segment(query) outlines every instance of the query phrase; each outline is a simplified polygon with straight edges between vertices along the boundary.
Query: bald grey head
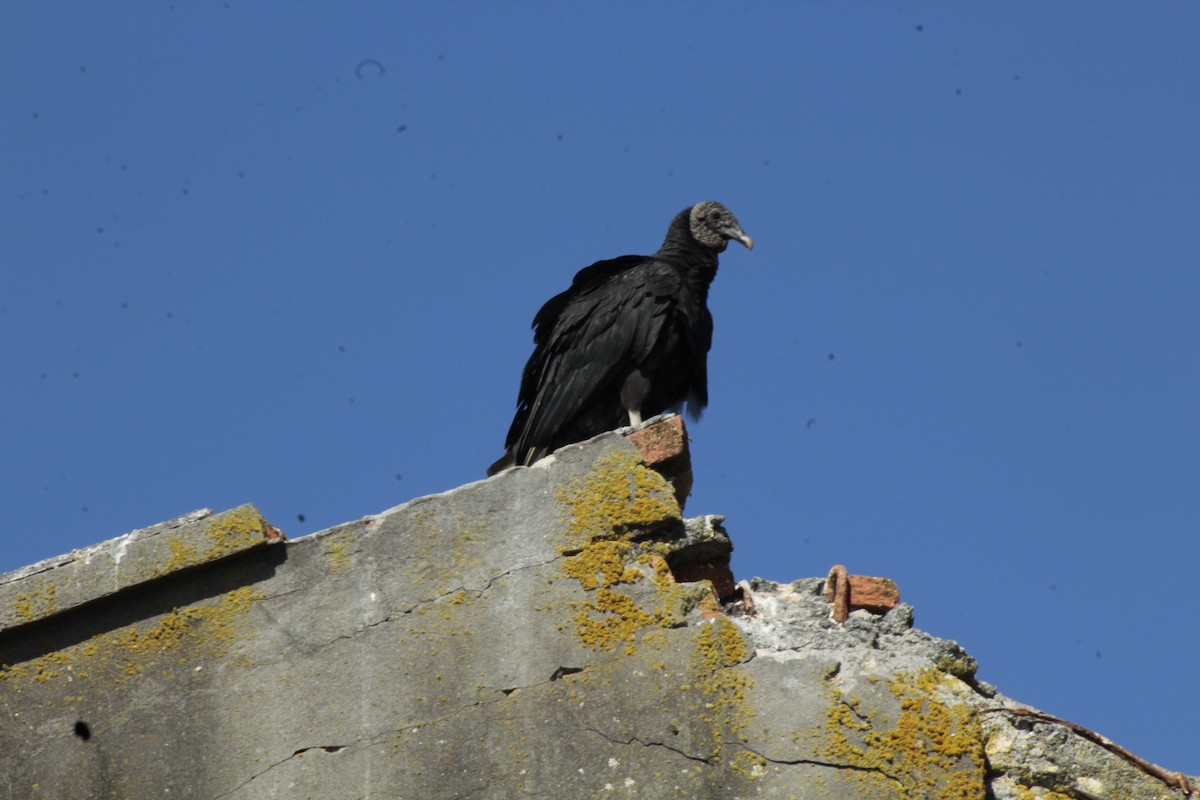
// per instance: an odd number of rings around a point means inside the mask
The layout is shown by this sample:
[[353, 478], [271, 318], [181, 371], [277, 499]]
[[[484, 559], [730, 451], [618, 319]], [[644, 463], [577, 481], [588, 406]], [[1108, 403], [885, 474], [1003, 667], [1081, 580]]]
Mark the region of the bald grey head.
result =
[[690, 213], [690, 230], [696, 241], [718, 252], [724, 252], [729, 240], [737, 240], [749, 250], [753, 247], [753, 240], [743, 232], [736, 218], [726, 207], [716, 201], [704, 201], [693, 206]]

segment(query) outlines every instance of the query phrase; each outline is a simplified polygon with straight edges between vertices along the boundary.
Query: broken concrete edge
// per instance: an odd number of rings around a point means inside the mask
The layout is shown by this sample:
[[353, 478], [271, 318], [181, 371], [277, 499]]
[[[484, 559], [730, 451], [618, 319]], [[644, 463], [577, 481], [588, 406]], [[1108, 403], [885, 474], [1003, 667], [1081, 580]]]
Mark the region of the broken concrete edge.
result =
[[[284, 534], [269, 523], [251, 503], [217, 514], [207, 507], [100, 543], [59, 555], [0, 575], [0, 632], [37, 622], [134, 586], [252, 549], [286, 540]], [[663, 415], [648, 420], [641, 425], [594, 437], [624, 438], [639, 451], [643, 464], [661, 473], [670, 482], [681, 505], [692, 485], [686, 430], [678, 415]], [[365, 519], [368, 524], [441, 495], [415, 498]], [[555, 460], [552, 454], [537, 466], [549, 466]], [[441, 494], [450, 494], [468, 489], [469, 484]]]
[[624, 434], [625, 438], [640, 451], [643, 464], [663, 475], [672, 485], [678, 504], [682, 510], [691, 491], [693, 480], [686, 427], [682, 417], [671, 414], [656, 417]]
[[[727, 613], [737, 616], [753, 614], [753, 602], [748, 592], [737, 583], [731, 569], [732, 543], [722, 527], [723, 516], [708, 515], [686, 521], [686, 544], [676, 556], [667, 558], [673, 578], [682, 584], [709, 580], [724, 611], [710, 611], [709, 617]], [[528, 467], [515, 467], [508, 469], [545, 469], [553, 466], [561, 455], [603, 439], [620, 437], [637, 449], [640, 464], [659, 473], [671, 486], [681, 512], [690, 493], [693, 480], [686, 426], [682, 417], [672, 412], [651, 418], [636, 426], [624, 427], [563, 448]], [[826, 580], [825, 595], [832, 605], [831, 613], [836, 622], [845, 622], [851, 610], [863, 609], [878, 615], [884, 614], [901, 603], [898, 586], [889, 578], [846, 574], [845, 566], [837, 565]], [[384, 513], [400, 510], [402, 506]]]
[[0, 575], [0, 632], [43, 620], [90, 602], [110, 596], [125, 589], [253, 549], [284, 541], [285, 535], [269, 523], [253, 505], [246, 504], [218, 514], [206, 508], [84, 548], [79, 549]]
[[[1009, 718], [1009, 722], [1020, 719], [1051, 724], [1066, 729], [1076, 736], [1101, 748], [1132, 766], [1143, 774], [1161, 782], [1165, 787], [1182, 793], [1185, 798], [1192, 798], [1200, 788], [1200, 779], [1182, 772], [1167, 770], [1135, 754], [1099, 733], [1080, 725], [1005, 698], [1006, 702], [993, 706], [977, 709], [981, 715], [1001, 714]], [[1006, 750], [1011, 746], [1009, 742], [1002, 742], [994, 750]]]
[[484, 480], [490, 480], [516, 469], [545, 469], [556, 463], [559, 455], [567, 451], [582, 448], [604, 439], [621, 438], [635, 447], [640, 454], [640, 463], [662, 475], [671, 485], [681, 512], [691, 491], [693, 480], [686, 427], [682, 417], [672, 412], [649, 418], [638, 425], [619, 428], [561, 448], [528, 466], [511, 466]]
[[[696, 630], [707, 630], [709, 634], [703, 653], [719, 678], [711, 680], [704, 690], [717, 695], [721, 713], [714, 717], [731, 730], [739, 731], [744, 721], [740, 717], [744, 690], [751, 685], [741, 672], [729, 672], [760, 658], [768, 650], [752, 638], [754, 649], [747, 649], [740, 638], [725, 634], [733, 630], [733, 625], [720, 620], [721, 615], [717, 606], [698, 606], [702, 621]], [[114, 545], [125, 540], [120, 561], [127, 561], [143, 540], [149, 541], [166, 533], [191, 526], [211, 525], [238, 512], [246, 512], [239, 523], [245, 523], [257, 518], [263, 524], [258, 529], [267, 541], [282, 541], [283, 536], [264, 522], [252, 506], [244, 506], [214, 517], [211, 511], [204, 510], [79, 551], [0, 576], [0, 592], [9, 585], [31, 577], [69, 568], [86, 559], [91, 567], [97, 565], [97, 555], [101, 561], [112, 560]], [[790, 593], [810, 597], [813, 608], [814, 637], [827, 636], [834, 645], [827, 652], [838, 652], [846, 635], [869, 638], [872, 651], [878, 649], [877, 644], [900, 636], [913, 625], [911, 608], [902, 605], [880, 618], [874, 618], [864, 610], [853, 615], [845, 627], [835, 626], [824, 619], [825, 608], [818, 598], [824, 581], [818, 577], [797, 580], [786, 587]], [[733, 550], [721, 526], [722, 517], [711, 515], [683, 521], [683, 539], [669, 542], [662, 558], [667, 561], [676, 560], [702, 572], [709, 562], [723, 562], [727, 569], [729, 551]], [[929, 659], [937, 670], [973, 686], [974, 661], [952, 642], [929, 642], [933, 637], [917, 631], [918, 645], [926, 647], [933, 657]], [[338, 530], [350, 525], [363, 524], [369, 528], [403, 509], [434, 502], [436, 498], [467, 491], [469, 487], [458, 487], [442, 494], [419, 498], [372, 516], [365, 517], [358, 523], [350, 523], [313, 534], [312, 537], [337, 535]], [[1000, 698], [981, 711], [988, 724], [998, 724], [1009, 716], [1034, 717], [1030, 712], [1015, 712], [1007, 707], [1008, 700]], [[812, 643], [806, 635], [803, 640], [792, 640], [775, 649], [776, 657], [786, 661], [795, 658], [798, 651], [810, 648]], [[756, 579], [742, 582], [735, 588], [747, 598], [742, 609], [753, 616], [751, 590], [762, 591], [763, 585], [769, 582]], [[613, 462], [613, 478], [621, 477], [617, 467], [628, 469], [634, 445], [618, 444], [626, 457]], [[345, 553], [327, 547], [331, 568], [337, 570], [347, 566]], [[769, 613], [771, 602], [764, 596], [765, 627], [782, 627], [772, 624]], [[717, 585], [725, 576], [699, 575], [698, 580]], [[608, 638], [591, 639], [591, 643], [625, 641], [615, 633], [609, 633]], [[168, 575], [186, 568], [186, 558], [177, 558], [175, 569], [161, 574]], [[1036, 722], [1061, 724], [1058, 719], [1037, 713]], [[583, 505], [591, 499], [586, 492], [579, 492], [578, 504]], [[181, 543], [172, 557], [186, 555], [186, 545]], [[739, 627], [744, 623], [764, 625], [761, 620], [737, 620]], [[669, 493], [655, 488], [653, 494], [669, 498]], [[244, 525], [229, 525], [226, 536], [233, 532]], [[619, 571], [613, 582], [624, 581], [624, 573]], [[1190, 786], [1185, 781], [1169, 785], [1181, 788]], [[853, 593], [852, 580], [853, 576], [847, 576], [848, 589]], [[648, 470], [633, 466], [632, 471], [645, 474]], [[241, 552], [251, 547], [230, 550], [229, 554]], [[595, 485], [602, 488], [612, 485], [602, 481]], [[458, 608], [462, 605], [450, 601], [446, 604]], [[237, 589], [232, 596], [250, 590]], [[615, 618], [619, 617], [618, 612], [606, 611]], [[869, 772], [874, 767], [855, 767]], [[225, 559], [226, 555], [217, 555], [213, 560]], [[986, 697], [991, 698], [996, 694], [994, 688]], [[593, 604], [590, 608], [602, 610], [600, 606]], [[1006, 794], [1003, 800], [1016, 800]], [[664, 574], [659, 577], [665, 582], [668, 577]], [[921, 732], [935, 728], [918, 728]], [[245, 595], [238, 602], [245, 602]], [[1173, 773], [1166, 776], [1173, 779]]]
[[845, 565], [837, 564], [829, 571], [821, 593], [832, 605], [831, 616], [837, 623], [845, 623], [851, 610], [864, 609], [877, 614], [883, 614], [900, 604], [900, 595], [898, 587], [890, 578], [858, 575], [848, 575]]
[[[912, 608], [902, 603], [882, 616], [857, 609], [843, 625], [827, 617], [826, 578], [801, 578], [785, 584], [755, 577], [741, 586], [760, 609], [755, 616], [733, 620], [754, 644], [756, 658], [779, 662], [828, 657], [825, 684], [834, 688], [833, 706], [841, 712], [825, 719], [854, 737], [873, 726], [862, 738], [839, 738], [838, 757], [865, 775], [882, 768], [890, 775], [903, 774], [905, 783], [897, 782], [894, 792], [864, 792], [857, 797], [984, 797], [1002, 800], [1120, 797], [1166, 800], [1170, 797], [1194, 797], [1200, 780], [1150, 763], [1096, 732], [1014, 701], [975, 676], [976, 661], [951, 639], [941, 639], [914, 627]], [[930, 764], [905, 743], [938, 742], [929, 754], [972, 751], [970, 767], [985, 769], [986, 783], [981, 787], [976, 778], [954, 791], [934, 791], [932, 783], [916, 785], [911, 780]], [[885, 732], [888, 720], [860, 701], [881, 676], [876, 667], [890, 661], [891, 679], [885, 682], [903, 709], [893, 731]], [[1135, 788], [1136, 775], [1129, 767], [1163, 788]]]
[[[741, 601], [745, 596], [733, 575], [730, 563], [733, 547], [732, 542], [723, 526], [724, 517], [719, 515], [705, 515], [700, 517], [683, 520], [685, 537], [681, 546], [674, 552], [667, 555], [667, 561], [671, 572], [677, 582], [682, 583], [709, 581], [722, 607]], [[719, 614], [714, 609], [707, 619]], [[740, 607], [737, 613], [744, 613]]]

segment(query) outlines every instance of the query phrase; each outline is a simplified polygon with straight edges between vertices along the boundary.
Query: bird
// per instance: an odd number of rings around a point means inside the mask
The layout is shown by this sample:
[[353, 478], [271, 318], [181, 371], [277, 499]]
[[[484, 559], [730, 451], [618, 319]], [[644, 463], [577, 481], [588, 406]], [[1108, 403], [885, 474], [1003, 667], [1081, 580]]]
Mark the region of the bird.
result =
[[672, 219], [662, 246], [652, 255], [627, 255], [597, 262], [577, 272], [569, 288], [548, 300], [533, 318], [534, 350], [522, 372], [515, 415], [505, 441], [505, 454], [488, 468], [489, 476], [516, 465], [530, 465], [561, 447], [684, 406], [696, 418], [707, 404], [707, 356], [712, 343], [713, 321], [707, 305], [708, 291], [718, 269], [718, 257], [733, 240], [752, 250], [754, 241], [744, 232], [735, 216], [719, 202], [703, 201], [681, 211]]

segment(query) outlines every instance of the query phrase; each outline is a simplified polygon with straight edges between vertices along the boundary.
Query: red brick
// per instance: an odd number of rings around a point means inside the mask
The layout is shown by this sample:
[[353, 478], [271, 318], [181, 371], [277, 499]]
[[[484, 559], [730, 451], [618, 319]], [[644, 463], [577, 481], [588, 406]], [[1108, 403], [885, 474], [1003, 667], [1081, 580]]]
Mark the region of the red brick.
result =
[[833, 605], [832, 615], [836, 622], [844, 622], [851, 610], [863, 609], [876, 613], [884, 613], [897, 605], [900, 601], [899, 588], [890, 578], [855, 575], [847, 575], [844, 566], [837, 565], [830, 570], [823, 592]]
[[626, 439], [641, 450], [642, 464], [655, 470], [671, 481], [677, 501], [682, 509], [689, 494], [693, 482], [687, 433], [682, 417], [676, 415], [626, 435]]
[[851, 609], [862, 608], [877, 613], [883, 613], [895, 607], [900, 601], [900, 595], [898, 587], [891, 579], [884, 577], [874, 577], [858, 575], [848, 575], [849, 593], [849, 604]]

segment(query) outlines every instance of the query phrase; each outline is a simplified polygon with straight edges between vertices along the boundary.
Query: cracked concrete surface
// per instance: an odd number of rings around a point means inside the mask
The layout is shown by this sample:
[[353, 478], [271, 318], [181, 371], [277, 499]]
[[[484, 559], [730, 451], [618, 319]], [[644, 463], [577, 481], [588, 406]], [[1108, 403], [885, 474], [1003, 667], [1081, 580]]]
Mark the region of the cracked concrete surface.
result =
[[[912, 628], [912, 610], [902, 605], [881, 618], [859, 610], [841, 626], [830, 621], [818, 579], [750, 583], [757, 616], [727, 618], [709, 584], [674, 584], [669, 569], [692, 558], [710, 565], [728, 556], [728, 540], [714, 517], [684, 526], [670, 484], [638, 464], [634, 448], [615, 433], [559, 452], [554, 458], [281, 545], [248, 548], [207, 562], [162, 537], [202, 523], [207, 515], [155, 526], [158, 549], [141, 557], [154, 581], [88, 594], [85, 605], [53, 608], [55, 581], [86, 572], [84, 559], [65, 557], [0, 578], [14, 604], [5, 613], [14, 626], [0, 633], [0, 799], [163, 797], [223, 800], [293, 799], [610, 798], [1026, 798], [1046, 795], [1151, 798], [1176, 796], [1059, 728], [975, 711], [1012, 702], [974, 678], [975, 662], [957, 645]], [[94, 561], [110, 583], [111, 557]]]

